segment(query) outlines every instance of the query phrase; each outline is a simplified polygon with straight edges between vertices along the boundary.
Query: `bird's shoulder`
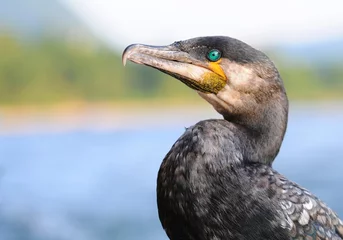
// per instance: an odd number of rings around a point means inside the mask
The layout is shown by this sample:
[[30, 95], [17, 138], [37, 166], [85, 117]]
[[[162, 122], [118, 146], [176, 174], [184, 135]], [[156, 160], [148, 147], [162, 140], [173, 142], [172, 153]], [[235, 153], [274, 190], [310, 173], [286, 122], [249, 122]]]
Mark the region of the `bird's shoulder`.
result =
[[266, 166], [264, 167], [260, 167], [254, 170], [260, 177], [255, 180], [258, 187], [267, 188], [269, 193], [269, 198], [276, 198], [279, 202], [282, 213], [285, 217], [285, 221], [282, 223], [284, 228], [289, 229], [292, 239], [325, 240], [343, 240], [343, 223], [335, 212], [328, 207], [325, 203], [308, 191], [297, 184], [289, 180], [271, 168]]

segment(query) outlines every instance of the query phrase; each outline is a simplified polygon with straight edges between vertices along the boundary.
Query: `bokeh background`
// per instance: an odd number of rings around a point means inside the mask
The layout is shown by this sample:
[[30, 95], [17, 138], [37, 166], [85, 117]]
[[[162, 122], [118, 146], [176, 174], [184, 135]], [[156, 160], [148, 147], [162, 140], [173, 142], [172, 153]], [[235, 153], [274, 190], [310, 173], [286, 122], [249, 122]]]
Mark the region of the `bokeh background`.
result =
[[155, 191], [157, 172], [163, 157], [185, 128], [203, 119], [220, 117], [211, 107], [180, 82], [154, 70], [131, 64], [124, 68], [121, 63], [121, 53], [126, 46], [135, 42], [162, 45], [197, 36], [226, 35], [240, 39], [268, 53], [280, 70], [291, 102], [288, 130], [281, 151], [274, 164], [276, 169], [316, 194], [342, 216], [343, 150], [343, 6], [341, 1], [274, 1], [270, 0], [252, 1], [185, 1], [129, 0], [121, 1], [99, 0], [0, 0], [0, 240], [52, 240], [167, 239], [158, 220]]

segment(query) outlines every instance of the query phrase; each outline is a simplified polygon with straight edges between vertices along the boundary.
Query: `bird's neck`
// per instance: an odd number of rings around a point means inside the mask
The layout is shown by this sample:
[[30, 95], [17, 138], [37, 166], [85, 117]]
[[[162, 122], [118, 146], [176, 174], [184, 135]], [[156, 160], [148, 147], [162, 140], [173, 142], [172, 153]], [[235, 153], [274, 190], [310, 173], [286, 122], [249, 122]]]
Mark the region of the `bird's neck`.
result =
[[236, 133], [235, 134], [240, 141], [244, 149], [242, 149], [243, 159], [246, 162], [261, 163], [271, 165], [271, 164], [279, 152], [286, 130], [288, 117], [288, 102], [286, 97], [281, 101], [267, 105], [258, 111], [258, 115], [253, 118], [241, 119], [226, 119], [234, 125]]

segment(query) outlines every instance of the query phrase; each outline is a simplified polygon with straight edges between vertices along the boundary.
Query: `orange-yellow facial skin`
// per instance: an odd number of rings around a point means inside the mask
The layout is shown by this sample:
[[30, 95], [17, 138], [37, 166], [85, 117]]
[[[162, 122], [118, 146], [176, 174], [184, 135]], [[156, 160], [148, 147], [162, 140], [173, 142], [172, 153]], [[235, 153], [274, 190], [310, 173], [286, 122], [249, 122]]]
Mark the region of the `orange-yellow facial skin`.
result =
[[215, 62], [209, 62], [207, 68], [212, 72], [205, 73], [202, 77], [202, 81], [197, 83], [197, 84], [202, 91], [207, 92], [213, 93], [217, 94], [219, 91], [225, 87], [227, 78], [223, 70], [220, 65], [221, 60], [219, 60]]
[[221, 61], [221, 59], [215, 62], [210, 62], [209, 65], [209, 69], [220, 76], [221, 76], [226, 82], [227, 78], [223, 70], [220, 65]]
[[227, 78], [225, 74], [220, 65], [221, 60], [219, 60], [215, 62], [209, 62], [207, 67], [211, 72], [206, 73], [202, 76], [202, 80], [194, 83], [193, 84], [197, 86], [197, 89], [206, 93], [213, 93], [217, 94], [219, 91], [225, 87]]
[[212, 93], [216, 94], [225, 87], [226, 83], [226, 82], [222, 77], [217, 74], [213, 72], [208, 72], [210, 73], [206, 73], [202, 76], [203, 78], [200, 84], [200, 89], [204, 92], [208, 93]]

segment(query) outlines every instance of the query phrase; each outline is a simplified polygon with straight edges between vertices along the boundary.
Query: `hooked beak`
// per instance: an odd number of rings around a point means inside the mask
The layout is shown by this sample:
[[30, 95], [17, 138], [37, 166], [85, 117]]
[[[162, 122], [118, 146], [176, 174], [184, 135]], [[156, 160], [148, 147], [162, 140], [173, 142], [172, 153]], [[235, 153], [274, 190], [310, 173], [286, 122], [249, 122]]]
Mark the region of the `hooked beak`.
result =
[[122, 57], [123, 64], [125, 66], [127, 59], [135, 63], [150, 66], [170, 75], [180, 80], [190, 87], [198, 91], [206, 93], [213, 93], [217, 94], [221, 89], [223, 89], [226, 83], [226, 77], [210, 68], [210, 64], [199, 60], [193, 57], [188, 53], [183, 51], [174, 44], [167, 46], [151, 46], [139, 44], [134, 44], [127, 47], [124, 51]]

